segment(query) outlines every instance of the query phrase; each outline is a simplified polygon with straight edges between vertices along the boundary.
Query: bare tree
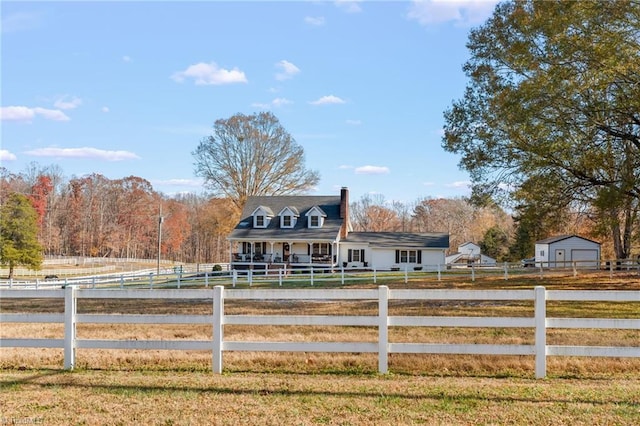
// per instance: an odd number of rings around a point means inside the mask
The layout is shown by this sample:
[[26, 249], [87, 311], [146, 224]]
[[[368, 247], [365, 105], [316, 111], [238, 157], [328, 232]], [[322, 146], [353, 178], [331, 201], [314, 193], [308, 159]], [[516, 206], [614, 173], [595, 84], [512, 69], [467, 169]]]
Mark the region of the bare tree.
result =
[[222, 194], [232, 199], [237, 206], [241, 208], [249, 195], [284, 195], [305, 192], [314, 186], [320, 180], [317, 172], [304, 169], [304, 150], [281, 125], [276, 117], [270, 111], [257, 114], [249, 115], [237, 114], [228, 119], [220, 119], [215, 122], [213, 135], [202, 140], [193, 154], [195, 158], [196, 175], [204, 178], [207, 186], [217, 194]]

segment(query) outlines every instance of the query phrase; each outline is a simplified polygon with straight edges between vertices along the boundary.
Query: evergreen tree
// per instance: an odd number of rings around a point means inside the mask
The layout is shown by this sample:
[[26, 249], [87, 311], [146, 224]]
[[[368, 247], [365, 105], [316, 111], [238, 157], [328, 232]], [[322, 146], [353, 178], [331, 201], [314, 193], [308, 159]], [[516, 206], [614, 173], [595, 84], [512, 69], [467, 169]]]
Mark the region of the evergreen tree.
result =
[[38, 228], [38, 215], [34, 207], [26, 196], [16, 193], [12, 193], [5, 199], [3, 204], [0, 208], [0, 264], [4, 265], [9, 267], [9, 279], [13, 278], [14, 270], [17, 265], [22, 265], [34, 270], [40, 270], [43, 260], [43, 249], [37, 240]]

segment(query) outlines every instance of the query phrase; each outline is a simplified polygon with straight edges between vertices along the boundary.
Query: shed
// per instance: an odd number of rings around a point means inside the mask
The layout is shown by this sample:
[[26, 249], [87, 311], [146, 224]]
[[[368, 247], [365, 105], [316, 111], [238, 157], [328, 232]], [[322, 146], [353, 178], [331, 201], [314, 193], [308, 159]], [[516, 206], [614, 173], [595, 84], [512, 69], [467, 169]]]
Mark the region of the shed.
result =
[[458, 252], [450, 255], [445, 258], [445, 262], [449, 267], [454, 266], [469, 266], [473, 265], [486, 266], [496, 266], [496, 259], [493, 258], [481, 253], [481, 249], [479, 245], [471, 242], [465, 242], [458, 247]]
[[540, 240], [535, 243], [535, 259], [536, 265], [540, 265], [544, 267], [567, 267], [571, 266], [575, 263], [577, 267], [599, 267], [601, 251], [601, 247], [600, 243], [575, 235], [560, 235]]

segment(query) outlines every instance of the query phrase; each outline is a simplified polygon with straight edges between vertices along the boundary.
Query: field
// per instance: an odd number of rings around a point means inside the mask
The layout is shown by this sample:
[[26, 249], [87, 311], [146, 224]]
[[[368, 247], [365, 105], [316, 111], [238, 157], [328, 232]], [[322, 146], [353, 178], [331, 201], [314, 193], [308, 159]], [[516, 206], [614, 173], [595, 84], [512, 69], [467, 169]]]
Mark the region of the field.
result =
[[[547, 380], [534, 380], [532, 357], [447, 356], [391, 354], [388, 375], [377, 375], [377, 356], [368, 354], [276, 353], [225, 353], [225, 374], [212, 375], [210, 352], [78, 350], [78, 364], [73, 372], [62, 371], [62, 350], [53, 349], [2, 349], [0, 356], [0, 418], [3, 424], [140, 424], [165, 425], [221, 424], [379, 425], [430, 424], [640, 424], [640, 359], [627, 359], [550, 357]], [[582, 277], [545, 277], [544, 283], [534, 278], [505, 281], [493, 277], [475, 281], [410, 283], [411, 287], [436, 288], [529, 288], [540, 284], [550, 289], [583, 289], [640, 290], [640, 277], [635, 273], [611, 278], [605, 274]], [[236, 340], [251, 339], [259, 336], [275, 340], [366, 340], [376, 331], [358, 327], [261, 327], [227, 326], [224, 333]], [[207, 339], [212, 329], [204, 325], [183, 326], [117, 325], [79, 324], [79, 337], [167, 339]], [[397, 341], [419, 337], [421, 341], [478, 342], [518, 342], [531, 340], [530, 330], [506, 329], [396, 329], [390, 337]], [[517, 316], [531, 308], [514, 303], [504, 306], [414, 302], [389, 307], [395, 312], [446, 315], [478, 315], [492, 312]], [[376, 310], [372, 304], [297, 304], [238, 302], [226, 306], [227, 313], [262, 312], [271, 314], [291, 309], [312, 314], [340, 314]], [[551, 330], [547, 342], [606, 345], [640, 346], [640, 331], [585, 331]], [[640, 318], [640, 306], [628, 303], [548, 304], [549, 315], [579, 317]], [[62, 324], [2, 324], [1, 337], [59, 337]], [[144, 313], [210, 313], [210, 304], [145, 301]], [[142, 302], [80, 300], [78, 312], [139, 312]], [[1, 312], [60, 312], [63, 305], [46, 301], [7, 300], [0, 301]], [[390, 283], [390, 287], [407, 287], [404, 283]]]

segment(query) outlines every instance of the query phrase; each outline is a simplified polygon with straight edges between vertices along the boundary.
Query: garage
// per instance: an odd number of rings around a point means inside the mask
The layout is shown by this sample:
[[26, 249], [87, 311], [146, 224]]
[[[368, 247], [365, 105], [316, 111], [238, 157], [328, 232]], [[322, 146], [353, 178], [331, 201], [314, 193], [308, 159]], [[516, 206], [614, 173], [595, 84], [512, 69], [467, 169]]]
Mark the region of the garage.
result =
[[600, 243], [577, 235], [560, 235], [541, 240], [535, 243], [535, 263], [545, 267], [558, 268], [575, 267], [598, 268], [601, 254]]

